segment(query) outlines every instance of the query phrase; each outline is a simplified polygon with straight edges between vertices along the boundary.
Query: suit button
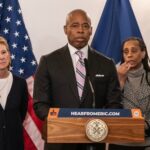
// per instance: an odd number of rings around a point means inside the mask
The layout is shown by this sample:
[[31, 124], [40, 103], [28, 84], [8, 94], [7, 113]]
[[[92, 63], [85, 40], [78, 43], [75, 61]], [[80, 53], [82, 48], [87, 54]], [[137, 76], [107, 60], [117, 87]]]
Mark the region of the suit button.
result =
[[7, 127], [4, 125], [3, 128], [4, 129]]

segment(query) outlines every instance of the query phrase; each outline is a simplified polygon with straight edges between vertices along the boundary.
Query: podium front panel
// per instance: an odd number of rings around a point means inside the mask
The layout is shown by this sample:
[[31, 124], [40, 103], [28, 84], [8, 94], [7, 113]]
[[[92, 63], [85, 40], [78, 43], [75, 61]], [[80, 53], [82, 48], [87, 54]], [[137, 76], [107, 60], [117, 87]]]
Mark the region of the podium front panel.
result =
[[95, 119], [99, 119], [105, 122], [108, 128], [108, 134], [104, 140], [98, 142], [119, 143], [140, 143], [144, 142], [144, 120], [140, 111], [140, 110], [136, 109], [132, 110], [118, 109], [78, 109], [52, 108], [49, 112], [47, 119], [44, 124], [43, 129], [43, 139], [48, 143], [90, 143], [94, 142], [92, 141], [87, 137], [85, 129], [88, 122]]

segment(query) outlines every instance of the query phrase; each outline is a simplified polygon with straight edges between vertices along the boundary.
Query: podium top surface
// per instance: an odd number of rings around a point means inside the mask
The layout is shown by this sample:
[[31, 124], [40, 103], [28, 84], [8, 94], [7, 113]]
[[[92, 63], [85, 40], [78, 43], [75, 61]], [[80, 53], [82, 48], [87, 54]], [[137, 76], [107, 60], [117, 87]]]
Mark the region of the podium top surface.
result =
[[121, 117], [125, 118], [124, 117], [140, 119], [140, 118], [142, 119], [143, 118], [140, 109], [88, 109], [80, 108], [82, 109], [78, 108], [50, 108], [49, 110], [48, 119], [53, 118], [61, 118], [65, 117], [66, 119], [66, 117], [71, 118], [88, 117], [88, 118], [92, 117], [96, 118], [97, 117]]

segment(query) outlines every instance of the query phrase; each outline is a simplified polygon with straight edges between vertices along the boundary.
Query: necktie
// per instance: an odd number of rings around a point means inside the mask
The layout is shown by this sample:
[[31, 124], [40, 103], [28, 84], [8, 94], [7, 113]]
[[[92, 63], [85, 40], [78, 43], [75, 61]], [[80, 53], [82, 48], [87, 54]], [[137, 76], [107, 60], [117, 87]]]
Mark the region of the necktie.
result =
[[83, 59], [83, 52], [79, 50], [75, 53], [79, 56], [79, 58], [76, 64], [76, 78], [78, 91], [80, 99], [81, 99], [83, 91], [85, 80], [86, 71], [85, 70], [85, 65]]

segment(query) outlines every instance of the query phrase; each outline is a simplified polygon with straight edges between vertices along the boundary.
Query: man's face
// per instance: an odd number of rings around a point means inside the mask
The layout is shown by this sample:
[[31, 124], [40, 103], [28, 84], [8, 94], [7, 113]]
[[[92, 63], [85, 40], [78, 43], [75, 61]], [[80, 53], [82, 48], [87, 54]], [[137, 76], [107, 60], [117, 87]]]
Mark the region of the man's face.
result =
[[64, 26], [64, 30], [66, 35], [67, 35], [68, 40], [71, 45], [78, 49], [80, 49], [87, 45], [89, 40], [92, 33], [92, 29], [90, 21], [86, 15], [84, 13], [80, 12], [76, 12], [72, 14], [71, 14], [69, 18], [68, 19], [66, 26]]

